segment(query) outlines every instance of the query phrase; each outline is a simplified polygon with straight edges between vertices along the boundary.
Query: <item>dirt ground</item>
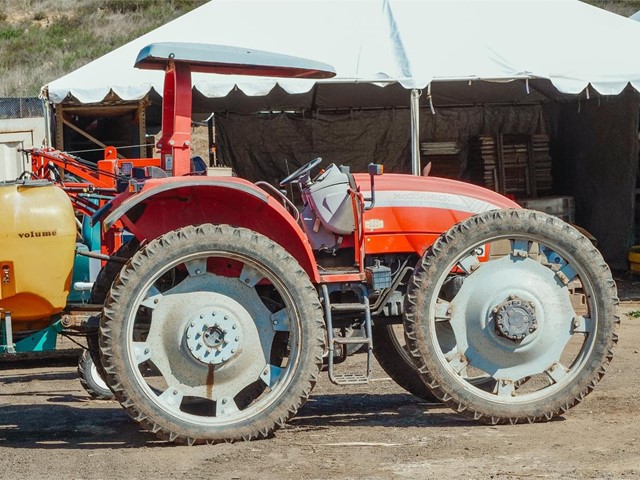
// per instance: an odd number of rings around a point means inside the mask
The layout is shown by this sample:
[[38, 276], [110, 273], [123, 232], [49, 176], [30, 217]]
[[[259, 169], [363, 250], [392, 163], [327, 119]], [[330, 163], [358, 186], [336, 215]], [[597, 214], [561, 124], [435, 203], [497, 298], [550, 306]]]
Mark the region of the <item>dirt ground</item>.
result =
[[[507, 426], [486, 426], [458, 417], [450, 410], [411, 396], [391, 382], [376, 364], [375, 379], [369, 386], [337, 388], [323, 376], [310, 400], [287, 427], [265, 441], [190, 447], [174, 446], [157, 441], [153, 435], [140, 431], [116, 402], [90, 400], [77, 379], [75, 365], [7, 364], [0, 366], [0, 479], [72, 478], [77, 479], [173, 479], [190, 478], [241, 479], [413, 478], [471, 478], [514, 479], [527, 478], [640, 478], [640, 320], [626, 314], [640, 309], [640, 283], [620, 282], [622, 321], [614, 360], [594, 392], [562, 418], [543, 424]], [[356, 354], [354, 362], [361, 363], [364, 356]]]

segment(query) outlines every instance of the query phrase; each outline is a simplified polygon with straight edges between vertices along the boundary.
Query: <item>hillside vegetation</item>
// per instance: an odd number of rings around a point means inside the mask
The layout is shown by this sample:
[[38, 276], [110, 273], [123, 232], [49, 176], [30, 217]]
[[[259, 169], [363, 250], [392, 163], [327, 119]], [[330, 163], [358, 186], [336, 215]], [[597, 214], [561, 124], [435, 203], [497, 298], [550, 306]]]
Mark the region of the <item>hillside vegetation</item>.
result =
[[99, 57], [137, 37], [203, 4], [207, 0], [0, 0], [0, 97], [37, 96], [41, 86]]
[[[37, 96], [41, 86], [93, 60], [143, 34], [205, 3], [208, 0], [0, 0], [0, 97]], [[590, 0], [587, 2], [628, 17], [640, 9], [640, 0]], [[545, 31], [541, 25], [541, 35]]]

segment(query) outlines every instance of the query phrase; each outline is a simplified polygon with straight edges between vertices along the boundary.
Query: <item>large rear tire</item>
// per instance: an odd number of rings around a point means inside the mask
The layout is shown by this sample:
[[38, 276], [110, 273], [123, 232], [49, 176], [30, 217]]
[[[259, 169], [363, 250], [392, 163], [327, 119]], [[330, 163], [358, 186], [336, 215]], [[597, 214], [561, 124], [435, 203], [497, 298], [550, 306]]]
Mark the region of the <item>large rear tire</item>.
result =
[[202, 225], [185, 227], [161, 236], [137, 252], [119, 275], [110, 291], [101, 321], [100, 348], [109, 384], [127, 413], [143, 427], [170, 441], [188, 444], [257, 439], [267, 437], [294, 415], [311, 393], [321, 366], [325, 335], [321, 308], [317, 293], [303, 269], [284, 249], [266, 237], [246, 229], [227, 226]]
[[[425, 382], [438, 398], [461, 414], [490, 424], [544, 421], [562, 414], [578, 403], [594, 389], [612, 358], [612, 350], [617, 340], [616, 329], [619, 319], [616, 315], [617, 293], [609, 268], [591, 242], [572, 227], [557, 218], [538, 212], [523, 210], [497, 210], [474, 216], [456, 225], [438, 239], [419, 261], [408, 287], [405, 321], [409, 349]], [[444, 284], [454, 274], [464, 281], [454, 297], [448, 298], [442, 293]], [[488, 392], [480, 384], [492, 386]], [[477, 378], [490, 380], [481, 382], [471, 380]]]

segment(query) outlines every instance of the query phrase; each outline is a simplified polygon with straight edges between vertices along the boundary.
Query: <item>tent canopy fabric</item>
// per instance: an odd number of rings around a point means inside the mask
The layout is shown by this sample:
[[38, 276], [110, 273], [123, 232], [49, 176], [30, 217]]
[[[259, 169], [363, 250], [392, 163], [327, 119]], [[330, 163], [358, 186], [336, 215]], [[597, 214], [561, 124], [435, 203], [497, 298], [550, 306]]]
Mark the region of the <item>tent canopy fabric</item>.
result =
[[[229, 75], [193, 74], [195, 98], [224, 110], [248, 100], [249, 108], [315, 106], [319, 104], [354, 107], [349, 89], [355, 84], [369, 83], [377, 89], [377, 101], [389, 103], [402, 92], [391, 83], [407, 89], [440, 89], [439, 85], [449, 85], [440, 95], [471, 97], [461, 85], [477, 89], [476, 95], [492, 88], [486, 81], [500, 83], [501, 98], [507, 100], [502, 82], [513, 81], [512, 94], [520, 101], [536, 101], [537, 97], [558, 98], [583, 92], [616, 96], [629, 85], [640, 91], [640, 57], [623, 54], [640, 42], [640, 24], [625, 18], [575, 0], [286, 0], [213, 0], [181, 17], [44, 86], [42, 95], [54, 103], [69, 101], [96, 104], [112, 94], [123, 100], [139, 100], [151, 92], [162, 93], [163, 72], [134, 69], [133, 65], [140, 49], [154, 42], [185, 42], [235, 46], [274, 52], [316, 60], [334, 66], [337, 77], [322, 80], [262, 78]], [[361, 107], [371, 99], [360, 98]], [[263, 100], [251, 102], [256, 96]]]

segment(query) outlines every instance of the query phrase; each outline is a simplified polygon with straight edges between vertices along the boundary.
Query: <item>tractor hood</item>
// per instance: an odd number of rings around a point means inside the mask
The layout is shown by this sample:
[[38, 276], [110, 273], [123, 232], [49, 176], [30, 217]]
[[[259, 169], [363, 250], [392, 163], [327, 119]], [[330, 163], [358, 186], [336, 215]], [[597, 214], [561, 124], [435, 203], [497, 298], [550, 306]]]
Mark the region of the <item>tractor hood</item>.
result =
[[[478, 186], [459, 181], [433, 177], [424, 177], [394, 174], [386, 174], [375, 178], [375, 204], [373, 208], [364, 212], [365, 249], [367, 254], [375, 254], [401, 252], [414, 252], [421, 254], [432, 244], [439, 235], [470, 216], [490, 210], [508, 208], [520, 208], [515, 202], [497, 193]], [[366, 198], [370, 196], [370, 177], [366, 174], [355, 174], [354, 179]]]
[[[519, 208], [518, 204], [498, 193], [479, 186], [464, 182], [442, 178], [432, 177], [413, 176], [398, 174], [386, 174], [375, 178], [376, 202], [376, 207], [415, 207], [445, 209], [475, 214], [494, 209], [503, 208]], [[365, 174], [354, 174], [355, 179], [362, 192], [370, 192], [370, 176]]]

